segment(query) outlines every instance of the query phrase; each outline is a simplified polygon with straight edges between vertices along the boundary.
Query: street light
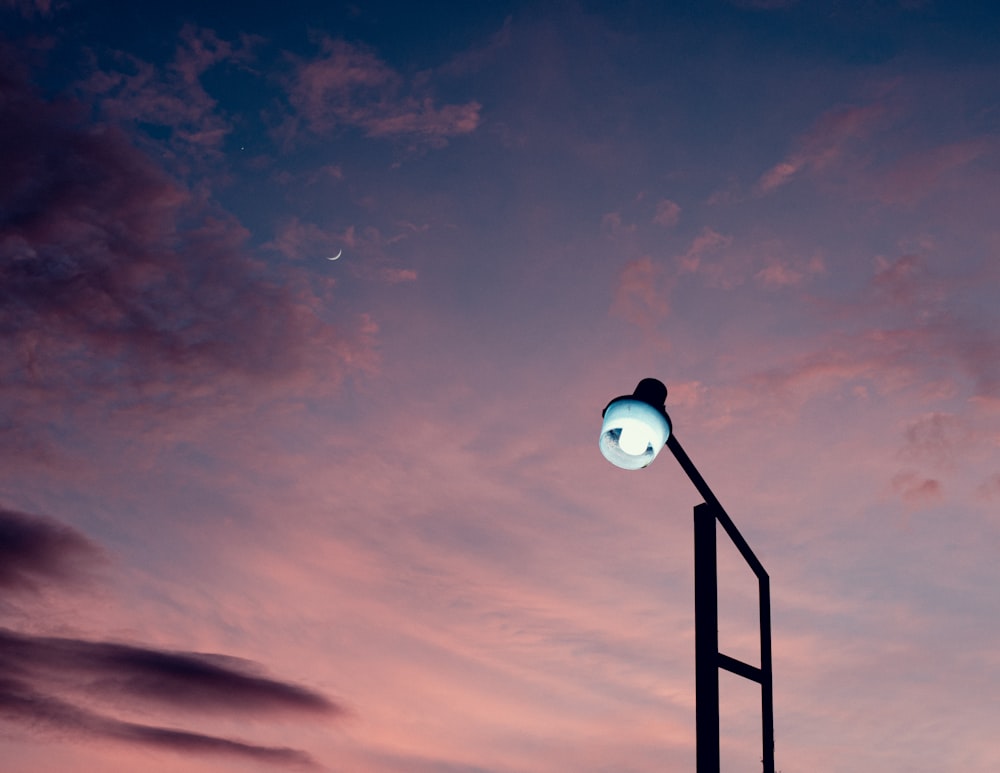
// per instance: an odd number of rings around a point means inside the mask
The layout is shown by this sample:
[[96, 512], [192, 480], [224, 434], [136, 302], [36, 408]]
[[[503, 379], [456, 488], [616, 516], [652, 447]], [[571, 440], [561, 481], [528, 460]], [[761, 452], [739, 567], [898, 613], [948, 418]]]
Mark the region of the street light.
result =
[[[667, 387], [655, 378], [641, 380], [632, 395], [614, 398], [604, 410], [599, 446], [603, 455], [613, 464], [624, 469], [633, 470], [647, 467], [666, 444], [705, 502], [694, 507], [696, 695], [696, 741], [697, 773], [720, 773], [719, 728], [719, 668], [761, 684], [762, 744], [763, 773], [774, 773], [773, 704], [769, 579], [768, 574], [677, 440], [665, 408]], [[718, 615], [716, 527], [719, 522], [759, 580], [760, 669], [721, 653], [718, 644]]]

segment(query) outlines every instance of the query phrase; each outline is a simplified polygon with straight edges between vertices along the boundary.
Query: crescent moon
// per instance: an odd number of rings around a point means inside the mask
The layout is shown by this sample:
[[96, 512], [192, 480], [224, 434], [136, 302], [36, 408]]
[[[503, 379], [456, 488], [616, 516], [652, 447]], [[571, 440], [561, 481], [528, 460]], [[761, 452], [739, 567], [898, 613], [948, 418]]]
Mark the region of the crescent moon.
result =
[[340, 258], [342, 254], [342, 249], [338, 251], [338, 253], [334, 256], [330, 257], [327, 259], [332, 261]]

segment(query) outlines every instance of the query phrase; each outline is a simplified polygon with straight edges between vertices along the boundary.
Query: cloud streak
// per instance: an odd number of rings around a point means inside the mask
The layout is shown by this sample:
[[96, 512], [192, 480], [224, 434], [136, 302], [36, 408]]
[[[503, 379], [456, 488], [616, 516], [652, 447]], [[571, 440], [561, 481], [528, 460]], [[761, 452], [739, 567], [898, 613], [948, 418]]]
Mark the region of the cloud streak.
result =
[[[38, 692], [23, 680], [0, 678], [0, 717], [32, 726], [40, 726], [50, 730], [79, 734], [95, 738], [129, 743], [187, 754], [224, 754], [265, 762], [300, 767], [315, 767], [312, 758], [304, 752], [290, 748], [262, 746], [200, 733], [123, 721], [97, 713], [52, 696]], [[0, 648], [4, 644], [2, 632], [0, 634]]]
[[[26, 727], [68, 732], [193, 754], [214, 753], [240, 756], [277, 764], [311, 766], [311, 758], [302, 751], [281, 747], [269, 747], [187, 730], [128, 721], [97, 710], [90, 704], [99, 703], [118, 711], [159, 709], [173, 712], [247, 717], [292, 716], [339, 717], [346, 713], [342, 707], [312, 689], [266, 677], [255, 663], [232, 657], [70, 637], [40, 636], [0, 627], [0, 718]], [[0, 587], [8, 592], [35, 591], [46, 581], [67, 582], [79, 576], [88, 565], [103, 561], [103, 552], [79, 532], [52, 519], [0, 509]]]
[[826, 111], [797, 142], [797, 148], [760, 176], [755, 188], [760, 195], [768, 194], [789, 183], [803, 173], [820, 173], [842, 162], [854, 144], [869, 137], [884, 120], [887, 109], [879, 102], [866, 105], [841, 107]]
[[89, 567], [104, 560], [104, 553], [99, 547], [77, 531], [52, 519], [0, 508], [0, 588], [9, 591], [36, 591], [45, 582], [67, 583], [80, 578]]
[[0, 662], [5, 673], [23, 675], [37, 684], [53, 681], [68, 683], [115, 703], [148, 703], [175, 709], [242, 714], [294, 713], [336, 715], [344, 712], [341, 708], [319, 694], [298, 686], [259, 676], [250, 662], [227, 656], [168, 650], [108, 642], [96, 642], [73, 638], [32, 636], [0, 628]]

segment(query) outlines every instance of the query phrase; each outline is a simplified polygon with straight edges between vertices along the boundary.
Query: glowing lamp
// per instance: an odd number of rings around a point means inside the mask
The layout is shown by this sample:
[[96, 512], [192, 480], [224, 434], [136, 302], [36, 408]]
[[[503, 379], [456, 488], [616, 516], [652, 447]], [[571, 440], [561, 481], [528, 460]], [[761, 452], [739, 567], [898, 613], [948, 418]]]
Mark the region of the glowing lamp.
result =
[[664, 407], [667, 389], [662, 383], [654, 379], [643, 379], [632, 395], [619, 397], [611, 401], [603, 412], [603, 422], [599, 442], [600, 449], [605, 458], [618, 467], [629, 470], [644, 468], [652, 462], [666, 443], [671, 431], [671, 424]]

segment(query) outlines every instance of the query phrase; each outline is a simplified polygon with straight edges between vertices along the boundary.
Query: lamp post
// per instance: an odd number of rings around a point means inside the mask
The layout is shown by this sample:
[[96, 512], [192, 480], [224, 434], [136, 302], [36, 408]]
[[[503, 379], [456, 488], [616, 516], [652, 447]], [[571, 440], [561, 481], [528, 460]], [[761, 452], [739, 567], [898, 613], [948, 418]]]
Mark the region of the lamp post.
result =
[[[696, 741], [697, 773], [720, 773], [719, 725], [719, 668], [761, 684], [761, 696], [763, 773], [774, 773], [773, 704], [769, 579], [768, 574], [677, 440], [665, 408], [667, 387], [655, 378], [641, 380], [632, 395], [615, 398], [605, 407], [599, 445], [604, 457], [622, 469], [635, 470], [648, 466], [664, 446], [668, 447], [705, 502], [694, 507], [696, 695]], [[755, 667], [721, 653], [718, 642], [718, 618], [716, 522], [722, 526], [758, 579], [760, 631], [760, 668]]]

